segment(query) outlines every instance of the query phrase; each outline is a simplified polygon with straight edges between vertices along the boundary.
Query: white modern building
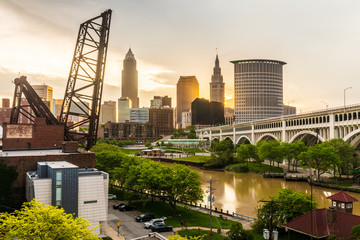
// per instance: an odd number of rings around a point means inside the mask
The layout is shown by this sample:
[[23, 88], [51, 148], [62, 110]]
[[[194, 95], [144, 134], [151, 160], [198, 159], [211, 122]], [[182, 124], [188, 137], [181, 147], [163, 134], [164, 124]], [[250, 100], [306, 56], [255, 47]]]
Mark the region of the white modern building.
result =
[[62, 207], [66, 213], [73, 214], [77, 217], [82, 217], [87, 220], [91, 224], [90, 228], [98, 227], [93, 231], [97, 234], [100, 234], [100, 224], [107, 222], [108, 202], [107, 198], [108, 194], [108, 173], [103, 172], [93, 168], [82, 169], [75, 165], [64, 161], [58, 161], [56, 162], [38, 162], [36, 171], [27, 172], [26, 177], [26, 197], [29, 202], [34, 198], [43, 203], [49, 205]]

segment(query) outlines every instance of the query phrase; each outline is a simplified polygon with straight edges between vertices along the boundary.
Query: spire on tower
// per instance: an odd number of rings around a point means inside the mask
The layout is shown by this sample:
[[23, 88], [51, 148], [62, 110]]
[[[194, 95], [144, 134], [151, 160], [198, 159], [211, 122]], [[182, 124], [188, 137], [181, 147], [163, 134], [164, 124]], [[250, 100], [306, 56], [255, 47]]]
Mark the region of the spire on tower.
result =
[[125, 59], [135, 59], [134, 55], [131, 50], [131, 49], [130, 47], [125, 57]]

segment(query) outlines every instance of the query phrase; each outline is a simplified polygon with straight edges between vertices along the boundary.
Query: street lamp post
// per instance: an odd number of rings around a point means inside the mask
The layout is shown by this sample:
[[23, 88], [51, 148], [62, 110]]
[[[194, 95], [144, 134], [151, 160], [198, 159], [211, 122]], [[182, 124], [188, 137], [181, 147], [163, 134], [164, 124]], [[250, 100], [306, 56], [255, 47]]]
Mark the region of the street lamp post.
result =
[[352, 87], [348, 87], [344, 89], [344, 111], [346, 108], [346, 90], [352, 89]]
[[324, 101], [320, 101], [326, 105], [326, 110], [328, 110], [328, 104]]

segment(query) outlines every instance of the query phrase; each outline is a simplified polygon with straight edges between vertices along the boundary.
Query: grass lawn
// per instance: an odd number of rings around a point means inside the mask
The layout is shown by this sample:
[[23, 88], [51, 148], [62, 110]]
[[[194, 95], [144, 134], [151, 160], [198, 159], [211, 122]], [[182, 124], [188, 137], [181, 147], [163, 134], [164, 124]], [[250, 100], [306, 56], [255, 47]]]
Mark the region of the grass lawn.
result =
[[[184, 237], [189, 236], [187, 237], [194, 236], [204, 236], [204, 239], [206, 240], [210, 240], [210, 231], [202, 230], [198, 231], [197, 229], [190, 229], [186, 230], [181, 230], [176, 232], [181, 236]], [[222, 240], [226, 239], [226, 237], [222, 235], [217, 233], [216, 230], [217, 229], [213, 229], [212, 239], [215, 240]]]
[[[177, 206], [176, 209], [177, 210], [175, 216], [173, 209], [168, 203], [155, 201], [154, 202], [150, 201], [141, 201], [137, 202], [133, 202], [133, 205], [140, 211], [144, 213], [149, 212], [154, 213], [156, 218], [164, 216], [168, 217], [165, 222], [165, 223], [174, 227], [181, 227], [181, 222], [187, 222], [187, 226], [209, 227], [210, 218], [208, 214], [207, 214]], [[213, 216], [212, 220], [214, 229], [215, 228], [229, 229], [234, 223], [233, 221], [221, 219]]]
[[[248, 164], [248, 168], [250, 172], [259, 172], [257, 173], [270, 172], [268, 171], [279, 173], [283, 173], [283, 169], [279, 167], [275, 167], [265, 164], [261, 163], [261, 164], [254, 162], [249, 162]], [[230, 170], [231, 169], [235, 171], [236, 172], [241, 172], [240, 169], [243, 166], [247, 166], [247, 163], [240, 163], [236, 164], [228, 165], [226, 168], [226, 170]]]
[[188, 157], [179, 158], [175, 158], [172, 160], [183, 161], [196, 162], [200, 163], [204, 163], [208, 160], [211, 159], [211, 156], [190, 156]]
[[143, 150], [145, 149], [128, 149], [120, 148], [120, 151], [125, 154], [135, 154], [142, 151]]

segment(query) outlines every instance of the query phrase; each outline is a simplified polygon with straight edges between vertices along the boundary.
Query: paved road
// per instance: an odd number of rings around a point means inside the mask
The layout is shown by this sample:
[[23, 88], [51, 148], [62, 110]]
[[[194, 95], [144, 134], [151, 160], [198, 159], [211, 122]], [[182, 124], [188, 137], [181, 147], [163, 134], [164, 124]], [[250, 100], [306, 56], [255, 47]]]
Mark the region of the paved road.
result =
[[[117, 231], [117, 226], [116, 224], [119, 220], [121, 223], [119, 230], [120, 234], [126, 239], [131, 239], [147, 235], [152, 231], [144, 228], [144, 223], [140, 223], [135, 221], [135, 217], [141, 214], [140, 212], [136, 211], [130, 211], [122, 212], [113, 209], [113, 205], [118, 201], [113, 200], [109, 200], [108, 219], [108, 225], [112, 228]], [[172, 234], [172, 232], [168, 232], [164, 233], [160, 234], [166, 237], [173, 235]]]

